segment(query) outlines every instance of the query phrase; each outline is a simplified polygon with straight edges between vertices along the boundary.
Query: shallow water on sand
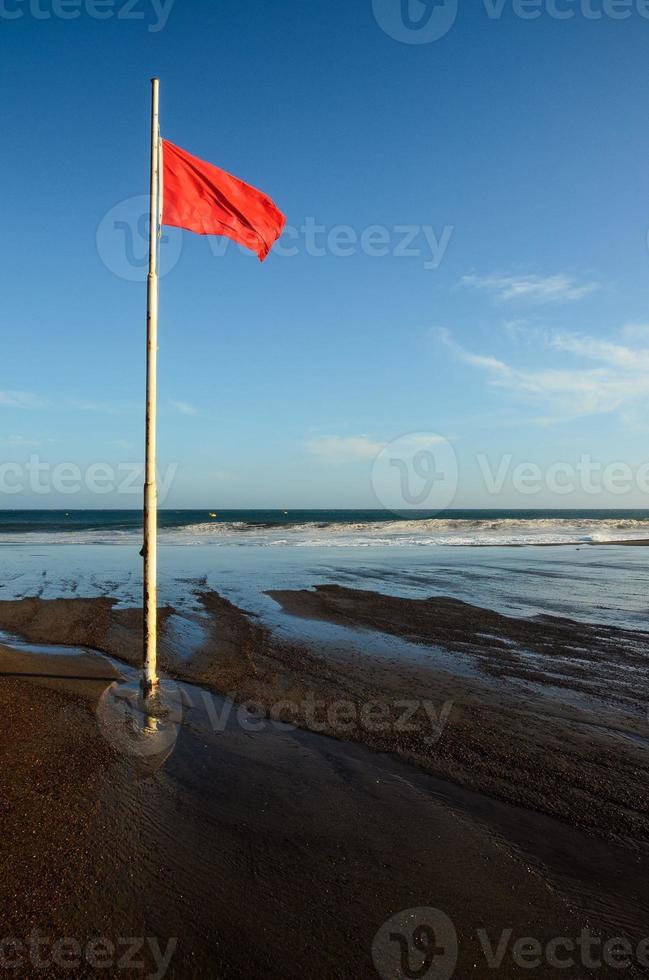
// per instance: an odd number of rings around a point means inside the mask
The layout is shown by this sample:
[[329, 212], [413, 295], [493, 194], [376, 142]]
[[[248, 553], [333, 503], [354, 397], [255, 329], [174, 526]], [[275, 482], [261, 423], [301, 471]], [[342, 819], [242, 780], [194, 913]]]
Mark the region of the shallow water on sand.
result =
[[[271, 589], [301, 589], [329, 583], [415, 598], [442, 594], [512, 615], [553, 614], [593, 622], [646, 629], [649, 622], [647, 592], [647, 549], [618, 546], [595, 547], [487, 548], [439, 547], [429, 550], [411, 546], [372, 548], [371, 552], [350, 548], [295, 547], [159, 546], [159, 602], [183, 610], [197, 610], [196, 590], [211, 589], [258, 615], [277, 628], [294, 630], [298, 628], [264, 592]], [[130, 606], [141, 605], [141, 561], [137, 548], [114, 545], [42, 545], [16, 544], [2, 547], [0, 555], [0, 600], [39, 595], [43, 598], [111, 596]], [[185, 638], [189, 646], [197, 639]]]

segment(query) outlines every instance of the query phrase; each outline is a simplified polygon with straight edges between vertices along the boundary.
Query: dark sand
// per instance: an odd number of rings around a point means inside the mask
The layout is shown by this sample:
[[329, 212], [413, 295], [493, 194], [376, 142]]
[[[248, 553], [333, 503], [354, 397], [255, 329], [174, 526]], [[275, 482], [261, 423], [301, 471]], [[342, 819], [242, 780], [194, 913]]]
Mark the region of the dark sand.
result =
[[[41, 656], [0, 648], [2, 851], [0, 855], [0, 936], [26, 937], [34, 924], [50, 937], [156, 936], [162, 947], [174, 936], [179, 942], [167, 977], [372, 977], [371, 942], [382, 922], [402, 909], [431, 905], [451, 915], [461, 941], [457, 976], [586, 976], [585, 968], [521, 970], [508, 956], [496, 974], [487, 967], [475, 931], [485, 927], [495, 945], [504, 927], [518, 937], [577, 936], [586, 924], [606, 936], [628, 935], [635, 943], [649, 931], [646, 726], [639, 680], [647, 636], [553, 619], [515, 620], [449, 600], [402, 600], [325, 586], [315, 592], [273, 594], [291, 612], [408, 637], [419, 644], [440, 646], [464, 663], [461, 674], [434, 664], [322, 655], [275, 639], [266, 628], [213, 592], [200, 596], [210, 618], [206, 643], [188, 663], [177, 660], [164, 632], [170, 609], [161, 616], [161, 662], [167, 674], [260, 703], [267, 710], [283, 699], [282, 717], [336, 736], [338, 741], [305, 731], [245, 730], [232, 713], [225, 732], [215, 731], [195, 689], [186, 689], [191, 704], [172, 754], [158, 771], [120, 754], [102, 737], [94, 715], [96, 701], [116, 672], [103, 657]], [[133, 664], [138, 661], [139, 610], [118, 610], [110, 599], [28, 600], [0, 603], [0, 627], [33, 642], [94, 647]], [[394, 702], [415, 697], [436, 707], [454, 701], [446, 723], [435, 728], [424, 711], [414, 716], [414, 731], [394, 730], [401, 711]], [[382, 731], [371, 731], [360, 715], [368, 701], [383, 704], [391, 723]], [[326, 707], [342, 699], [358, 709], [355, 727], [327, 717]], [[310, 694], [327, 703], [316, 717], [303, 709]], [[592, 975], [635, 976], [641, 971], [603, 969]], [[211, 703], [221, 715], [227, 703], [216, 697]], [[56, 967], [41, 976], [71, 975]]]
[[473, 672], [465, 676], [449, 673], [448, 659], [437, 669], [433, 658], [424, 665], [371, 664], [372, 681], [382, 671], [401, 693], [417, 691], [420, 697], [454, 698], [455, 706], [439, 742], [426, 753], [419, 742], [413, 746], [418, 762], [430, 770], [493, 795], [533, 807], [607, 836], [649, 842], [649, 800], [646, 789], [649, 766], [645, 684], [649, 654], [649, 634], [553, 617], [514, 618], [443, 596], [415, 601], [331, 585], [309, 591], [268, 593], [289, 613], [389, 633], [427, 647], [436, 647], [456, 655], [458, 670], [470, 663]]
[[[439, 666], [434, 656], [426, 662], [335, 656], [275, 639], [267, 628], [215, 592], [199, 594], [208, 617], [206, 642], [189, 661], [176, 658], [164, 627], [173, 609], [161, 610], [160, 665], [164, 674], [208, 687], [242, 702], [255, 701], [269, 713], [280, 703], [278, 717], [317, 732], [366, 743], [378, 751], [395, 752], [433, 774], [494, 797], [551, 815], [609, 838], [649, 843], [649, 763], [645, 692], [648, 634], [574, 622], [556, 617], [513, 618], [447, 598], [408, 600], [334, 586], [323, 586], [314, 591], [271, 593], [290, 613], [386, 632], [448, 652]], [[25, 599], [0, 603], [0, 627], [35, 642], [93, 647], [134, 665], [139, 663], [140, 610], [115, 608], [111, 599]], [[403, 701], [429, 702], [432, 720], [422, 706], [404, 723]], [[362, 711], [370, 703], [384, 706], [383, 724]], [[335, 711], [341, 701], [351, 707]]]

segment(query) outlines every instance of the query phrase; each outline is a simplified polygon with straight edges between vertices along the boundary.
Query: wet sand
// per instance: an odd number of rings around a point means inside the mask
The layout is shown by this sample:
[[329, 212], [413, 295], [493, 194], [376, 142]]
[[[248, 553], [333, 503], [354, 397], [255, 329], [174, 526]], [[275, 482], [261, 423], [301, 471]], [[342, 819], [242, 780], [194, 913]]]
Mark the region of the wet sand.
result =
[[[215, 592], [197, 592], [204, 613], [201, 623], [205, 638], [190, 658], [179, 658], [167, 630], [175, 610], [164, 608], [160, 615], [160, 667], [165, 675], [205, 686], [240, 702], [254, 702], [259, 711], [315, 732], [367, 744], [376, 751], [393, 752], [434, 775], [507, 802], [523, 805], [607, 838], [645, 844], [649, 843], [649, 763], [644, 684], [649, 637], [644, 633], [581, 623], [558, 617], [513, 618], [444, 597], [416, 601], [336, 586], [322, 586], [313, 591], [273, 592], [272, 597], [293, 615], [320, 619], [366, 630], [369, 644], [362, 658], [276, 638], [268, 627]], [[139, 664], [140, 610], [116, 608], [114, 600], [102, 599], [28, 599], [0, 602], [0, 628], [36, 643], [58, 643], [99, 649], [132, 665]], [[371, 639], [378, 632], [404, 637], [428, 652], [427, 660], [373, 658]]]
[[609, 541], [604, 541], [590, 542], [594, 546], [604, 545], [607, 546], [612, 546], [619, 545], [627, 547], [645, 547], [649, 546], [649, 539], [643, 538], [638, 538], [636, 539], [626, 539], [617, 541], [613, 540]]
[[[330, 586], [313, 592], [273, 593], [292, 613], [407, 637], [430, 653], [427, 662], [391, 662], [326, 653], [281, 641], [262, 624], [213, 592], [201, 593], [205, 641], [189, 660], [179, 660], [166, 633], [173, 609], [161, 615], [161, 661], [167, 675], [255, 702], [267, 713], [283, 699], [276, 715], [313, 731], [243, 725], [229, 702], [215, 695], [207, 712], [200, 689], [181, 684], [186, 710], [174, 750], [158, 770], [118, 752], [102, 735], [95, 716], [96, 703], [120, 667], [97, 655], [41, 655], [0, 647], [0, 695], [3, 726], [0, 798], [4, 823], [0, 884], [2, 935], [25, 936], [33, 925], [56, 937], [156, 935], [161, 945], [179, 938], [168, 976], [376, 977], [369, 950], [380, 924], [402, 909], [431, 905], [450, 914], [461, 941], [457, 976], [490, 976], [475, 930], [484, 927], [496, 945], [502, 928], [512, 928], [516, 937], [577, 936], [586, 924], [604, 934], [642, 938], [648, 919], [646, 734], [637, 679], [612, 681], [615, 656], [619, 673], [640, 671], [646, 636], [561, 620], [523, 621], [448, 600], [402, 600]], [[111, 599], [28, 600], [0, 603], [0, 627], [33, 643], [91, 647], [137, 664], [140, 611], [116, 608]], [[435, 706], [437, 726], [421, 711], [412, 731], [399, 731], [396, 702], [414, 696]], [[375, 732], [360, 713], [367, 703], [383, 704], [391, 723]], [[353, 706], [343, 725], [325, 709], [342, 699]], [[497, 976], [529, 976], [507, 956]], [[537, 975], [583, 976], [583, 968], [555, 971], [545, 964]], [[310, 717], [303, 707], [311, 695], [326, 702], [323, 710]], [[639, 970], [603, 970], [596, 975], [641, 975]], [[215, 730], [214, 718], [228, 715], [226, 730]], [[439, 713], [447, 701], [454, 702], [446, 718]], [[436, 667], [435, 647], [446, 654]]]
[[623, 837], [647, 843], [649, 830], [649, 800], [646, 790], [649, 771], [645, 686], [649, 644], [648, 633], [577, 622], [556, 616], [510, 617], [450, 598], [406, 599], [331, 585], [310, 591], [272, 592], [271, 596], [291, 614], [397, 635], [424, 647], [442, 649], [456, 658], [439, 666], [433, 653], [425, 664], [371, 663], [364, 673], [395, 695], [416, 691], [419, 697], [454, 701], [454, 707], [439, 742], [427, 750], [418, 739], [408, 745], [417, 762], [429, 770], [502, 799], [523, 804], [609, 837]]

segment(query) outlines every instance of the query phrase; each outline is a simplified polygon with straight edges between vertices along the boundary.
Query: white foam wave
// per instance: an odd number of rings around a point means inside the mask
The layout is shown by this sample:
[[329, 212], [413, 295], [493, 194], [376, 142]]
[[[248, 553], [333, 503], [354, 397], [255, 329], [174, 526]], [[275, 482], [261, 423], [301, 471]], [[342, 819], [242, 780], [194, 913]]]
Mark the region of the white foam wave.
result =
[[[401, 520], [364, 523], [309, 523], [281, 526], [250, 525], [243, 522], [206, 522], [186, 526], [159, 529], [160, 545], [208, 546], [233, 545], [266, 547], [356, 547], [361, 548], [411, 546], [429, 547], [442, 546], [461, 546], [465, 547], [582, 544], [598, 544], [649, 538], [649, 520], [629, 518], [560, 518], [552, 517], [528, 519], [516, 518], [467, 519], [439, 518], [424, 520]], [[0, 544], [138, 545], [141, 541], [141, 531], [105, 528], [73, 531], [33, 531], [18, 533], [0, 533]]]

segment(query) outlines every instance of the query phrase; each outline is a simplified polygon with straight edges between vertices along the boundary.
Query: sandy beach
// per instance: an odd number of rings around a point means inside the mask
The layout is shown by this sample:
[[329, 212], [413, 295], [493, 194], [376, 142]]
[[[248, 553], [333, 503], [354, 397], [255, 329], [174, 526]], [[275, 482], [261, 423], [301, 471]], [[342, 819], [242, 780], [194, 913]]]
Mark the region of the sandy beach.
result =
[[[138, 664], [141, 611], [108, 598], [28, 598], [0, 601], [0, 631], [19, 640], [0, 648], [2, 710], [9, 732], [2, 745], [3, 872], [0, 892], [4, 935], [27, 938], [34, 927], [49, 937], [72, 936], [86, 953], [90, 939], [149, 936], [157, 941], [139, 951], [152, 975], [189, 976], [376, 977], [371, 948], [383, 923], [404, 909], [427, 907], [446, 910], [460, 944], [457, 976], [492, 976], [483, 945], [485, 933], [496, 947], [504, 929], [515, 939], [532, 935], [543, 945], [558, 936], [626, 937], [635, 951], [646, 931], [648, 851], [646, 724], [640, 682], [648, 639], [645, 633], [561, 618], [508, 616], [446, 597], [414, 600], [328, 584], [313, 590], [271, 590], [271, 601], [291, 617], [344, 625], [361, 638], [383, 635], [421, 650], [421, 659], [365, 655], [293, 641], [213, 590], [194, 588], [202, 641], [189, 658], [179, 654], [175, 607], [160, 609], [161, 666], [179, 710], [173, 737], [159, 755], [128, 751], [106, 731], [99, 705], [133, 675], [129, 665]], [[506, 947], [497, 976], [529, 975]], [[583, 976], [581, 962], [571, 970], [543, 962], [543, 975]], [[623, 975], [644, 975], [636, 956]], [[603, 963], [597, 975], [620, 975], [620, 969]]]

